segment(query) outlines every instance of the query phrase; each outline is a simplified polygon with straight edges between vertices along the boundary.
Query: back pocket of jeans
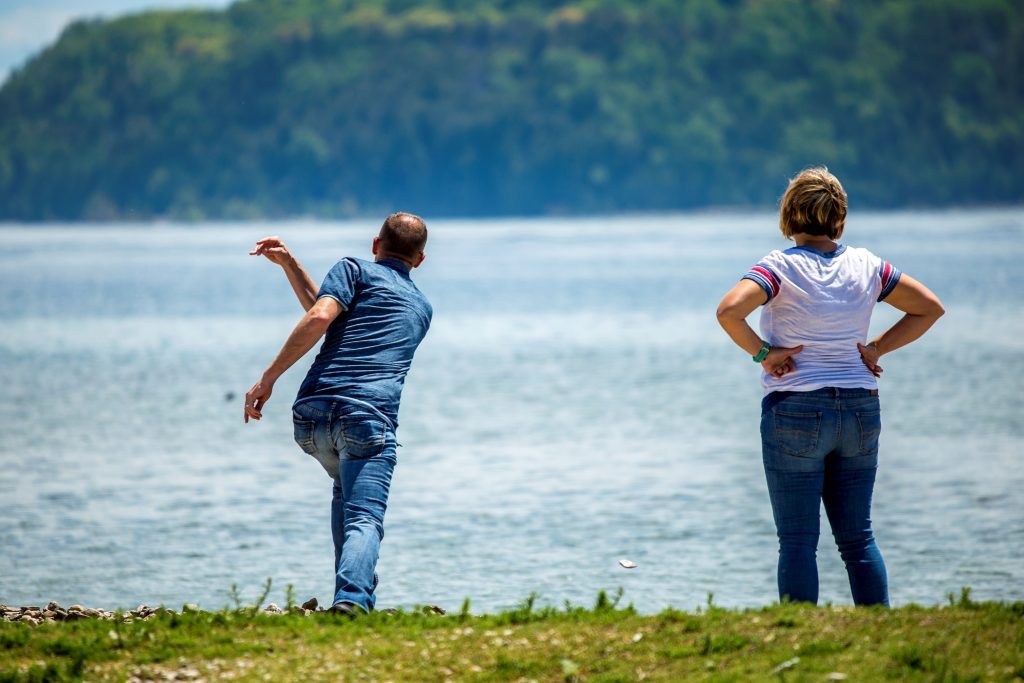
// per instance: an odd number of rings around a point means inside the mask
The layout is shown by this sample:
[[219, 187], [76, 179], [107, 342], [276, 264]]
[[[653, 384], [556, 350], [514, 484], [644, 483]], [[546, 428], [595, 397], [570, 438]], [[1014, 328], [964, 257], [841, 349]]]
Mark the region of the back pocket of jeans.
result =
[[881, 427], [880, 411], [865, 411], [856, 413], [858, 423], [860, 432], [859, 455], [869, 455], [877, 452], [878, 450]]
[[313, 454], [315, 450], [314, 432], [315, 422], [311, 420], [306, 420], [299, 417], [293, 417], [294, 439], [301, 449], [308, 454]]
[[351, 419], [343, 420], [342, 433], [344, 448], [344, 457], [350, 459], [366, 459], [378, 456], [383, 452], [389, 428], [381, 421], [364, 419]]
[[790, 455], [797, 456], [807, 456], [813, 453], [817, 448], [819, 437], [821, 418], [821, 412], [792, 412], [775, 409], [773, 413], [776, 443], [780, 450]]

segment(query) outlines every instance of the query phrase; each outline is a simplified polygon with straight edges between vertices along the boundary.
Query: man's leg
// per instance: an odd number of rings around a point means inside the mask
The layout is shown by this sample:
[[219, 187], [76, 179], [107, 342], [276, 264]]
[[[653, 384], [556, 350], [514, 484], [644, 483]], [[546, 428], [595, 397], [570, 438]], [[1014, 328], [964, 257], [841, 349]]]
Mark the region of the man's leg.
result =
[[342, 547], [344, 522], [343, 488], [340, 481], [339, 464], [339, 453], [330, 431], [330, 417], [335, 407], [333, 401], [325, 400], [304, 401], [293, 408], [293, 418], [295, 439], [304, 452], [314, 457], [332, 479], [333, 483], [333, 495], [331, 509], [331, 525], [335, 551], [334, 562], [334, 570], [336, 575]]
[[335, 594], [339, 592], [341, 587], [338, 575], [339, 566], [344, 540], [345, 511], [343, 487], [340, 478], [335, 478], [333, 485], [333, 493], [331, 509], [331, 527], [334, 546]]
[[[344, 602], [352, 603], [367, 611], [374, 609], [377, 580], [375, 571], [384, 530], [383, 525], [393, 471], [397, 461], [394, 434], [388, 429], [355, 425], [350, 429], [342, 427], [348, 440], [339, 465], [341, 488], [341, 512], [335, 517], [340, 521], [341, 545], [337, 565], [335, 603]], [[368, 457], [352, 457], [357, 455], [368, 455]]]

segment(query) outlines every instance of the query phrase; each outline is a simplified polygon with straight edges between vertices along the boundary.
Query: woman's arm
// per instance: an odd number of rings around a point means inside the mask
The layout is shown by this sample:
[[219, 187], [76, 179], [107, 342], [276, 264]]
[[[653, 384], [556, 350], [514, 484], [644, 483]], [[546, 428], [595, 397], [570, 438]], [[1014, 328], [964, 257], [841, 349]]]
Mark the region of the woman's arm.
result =
[[858, 344], [862, 359], [866, 366], [877, 376], [881, 374], [882, 368], [877, 364], [880, 356], [902, 347], [920, 338], [945, 312], [943, 305], [936, 295], [924, 285], [903, 273], [896, 286], [884, 301], [907, 314], [890, 328], [866, 345]]
[[[767, 294], [759, 285], [750, 280], [743, 279], [724, 296], [718, 307], [717, 317], [720, 324], [733, 341], [752, 357], [758, 355], [764, 343], [745, 320], [756, 308], [767, 300]], [[767, 373], [780, 377], [796, 369], [792, 357], [802, 350], [802, 345], [794, 348], [772, 348], [761, 364]]]
[[257, 241], [256, 245], [249, 255], [257, 256], [261, 255], [283, 268], [290, 284], [304, 310], [308, 311], [315, 304], [318, 287], [295, 257], [293, 256], [280, 238], [276, 236], [270, 236]]

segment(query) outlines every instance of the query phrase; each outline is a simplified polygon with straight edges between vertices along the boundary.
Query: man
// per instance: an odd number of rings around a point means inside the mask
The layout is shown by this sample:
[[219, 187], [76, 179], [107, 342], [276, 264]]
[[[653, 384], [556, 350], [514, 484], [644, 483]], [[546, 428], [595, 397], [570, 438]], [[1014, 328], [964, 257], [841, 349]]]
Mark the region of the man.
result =
[[408, 275], [423, 262], [427, 231], [423, 219], [403, 212], [388, 216], [372, 245], [375, 262], [345, 257], [330, 270], [319, 289], [278, 237], [260, 239], [251, 255], [262, 255], [281, 266], [306, 312], [260, 380], [245, 394], [245, 421], [259, 420], [277, 379], [327, 333], [321, 349], [300, 388], [293, 407], [294, 437], [301, 448], [318, 460], [334, 481], [331, 522], [335, 549], [335, 593], [331, 610], [349, 617], [374, 609], [377, 565], [390, 483], [396, 460], [395, 432], [402, 388], [415, 351], [429, 328], [433, 309]]

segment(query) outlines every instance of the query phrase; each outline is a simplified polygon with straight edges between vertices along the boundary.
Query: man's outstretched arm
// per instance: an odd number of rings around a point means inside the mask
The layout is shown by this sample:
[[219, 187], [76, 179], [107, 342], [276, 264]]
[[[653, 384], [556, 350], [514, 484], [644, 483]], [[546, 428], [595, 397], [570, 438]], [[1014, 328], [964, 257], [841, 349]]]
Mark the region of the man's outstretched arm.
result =
[[244, 422], [248, 422], [250, 418], [258, 420], [262, 417], [261, 410], [271, 396], [274, 384], [282, 374], [309, 351], [324, 334], [329, 326], [344, 310], [339, 302], [329, 297], [322, 297], [313, 304], [294, 329], [277, 356], [260, 379], [247, 393], [245, 399]]
[[301, 305], [308, 311], [315, 304], [318, 287], [295, 257], [290, 252], [287, 247], [278, 236], [270, 236], [258, 240], [250, 255], [258, 256], [262, 255], [272, 262], [281, 266]]

